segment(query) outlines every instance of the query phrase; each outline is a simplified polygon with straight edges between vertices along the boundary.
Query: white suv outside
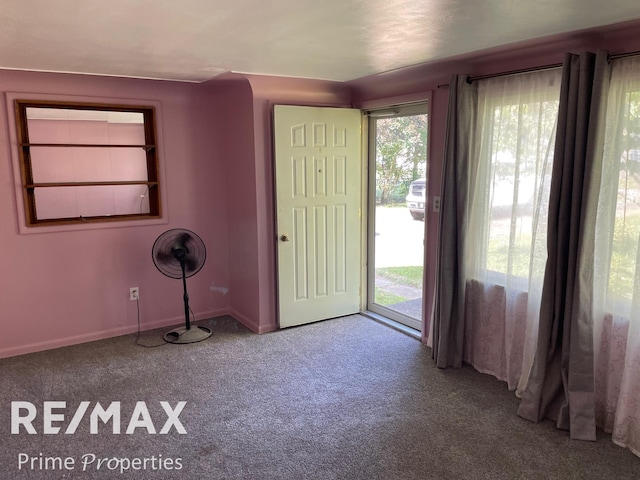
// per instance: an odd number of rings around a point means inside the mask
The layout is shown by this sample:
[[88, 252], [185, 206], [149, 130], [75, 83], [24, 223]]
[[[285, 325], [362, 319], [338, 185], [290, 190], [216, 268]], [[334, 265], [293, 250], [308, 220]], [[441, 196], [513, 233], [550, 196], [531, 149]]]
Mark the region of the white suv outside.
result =
[[407, 207], [409, 208], [411, 216], [416, 220], [424, 220], [425, 214], [426, 192], [426, 179], [422, 178], [414, 181], [410, 184], [408, 196], [406, 198]]

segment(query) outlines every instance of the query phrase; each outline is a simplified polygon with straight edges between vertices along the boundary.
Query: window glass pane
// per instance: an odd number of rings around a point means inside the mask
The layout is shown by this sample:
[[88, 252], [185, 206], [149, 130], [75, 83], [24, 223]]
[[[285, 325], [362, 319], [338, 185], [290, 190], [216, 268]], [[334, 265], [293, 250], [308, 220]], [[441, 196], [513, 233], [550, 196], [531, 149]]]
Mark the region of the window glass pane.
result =
[[537, 197], [543, 189], [547, 197], [551, 178], [551, 169], [553, 144], [555, 137], [555, 120], [557, 116], [558, 101], [533, 101], [528, 98], [522, 103], [502, 105], [495, 108], [492, 140], [489, 194], [490, 210], [489, 215], [487, 269], [505, 274], [522, 277], [528, 277], [530, 272], [530, 263], [534, 225], [534, 205]]
[[40, 147], [30, 146], [33, 180], [36, 183], [73, 182], [133, 181], [148, 181], [146, 152], [140, 147], [133, 148], [123, 147], [119, 148], [83, 147]]
[[98, 216], [148, 214], [149, 210], [148, 188], [144, 185], [117, 185], [115, 186], [81, 186], [36, 188], [35, 193], [38, 219], [43, 220]]
[[490, 275], [492, 283], [505, 284], [508, 278], [515, 282], [522, 278], [522, 291], [528, 290], [526, 278], [542, 276], [546, 257], [546, 223], [560, 85], [560, 69], [529, 74], [495, 78], [483, 81], [478, 85], [478, 125], [477, 176], [473, 194], [470, 231], [477, 236], [471, 250], [476, 278], [483, 279]]
[[29, 138], [29, 143], [53, 143], [76, 144], [145, 145], [144, 117], [142, 113], [134, 112], [114, 112], [95, 110], [80, 110], [27, 107]]
[[428, 131], [427, 105], [423, 104], [396, 108], [394, 116], [377, 118], [375, 112], [370, 115], [371, 177], [370, 220], [371, 236], [369, 246], [369, 286], [368, 309], [417, 330], [421, 330], [423, 291], [425, 216], [425, 205], [427, 201], [426, 175], [427, 171]]
[[612, 78], [605, 139], [603, 178], [598, 213], [597, 227], [600, 237], [600, 244], [596, 251], [596, 263], [608, 262], [607, 295], [608, 302], [607, 311], [628, 317], [631, 313], [633, 300], [640, 301], [639, 261], [640, 223], [640, 62], [631, 62], [627, 59], [627, 68], [614, 67]]

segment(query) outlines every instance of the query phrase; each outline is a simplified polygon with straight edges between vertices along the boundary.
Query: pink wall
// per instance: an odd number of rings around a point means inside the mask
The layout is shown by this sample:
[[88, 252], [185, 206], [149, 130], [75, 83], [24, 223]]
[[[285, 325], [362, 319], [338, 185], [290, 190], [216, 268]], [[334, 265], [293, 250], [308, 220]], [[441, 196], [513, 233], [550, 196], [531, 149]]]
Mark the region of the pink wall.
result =
[[256, 332], [265, 331], [260, 321], [261, 313], [258, 300], [261, 290], [258, 273], [259, 269], [259, 258], [258, 254], [260, 242], [257, 191], [257, 180], [253, 131], [253, 104], [251, 87], [244, 77], [229, 74], [206, 83], [203, 87], [210, 99], [208, 103], [216, 106], [212, 109], [213, 121], [209, 127], [211, 132], [225, 132], [219, 143], [220, 148], [217, 160], [223, 164], [226, 189], [226, 203], [228, 222], [228, 282], [226, 286], [230, 309], [230, 314]]
[[198, 319], [229, 312], [229, 298], [210, 288], [228, 284], [227, 191], [226, 175], [219, 151], [219, 143], [225, 132], [210, 127], [215, 104], [204, 102], [198, 86], [190, 84], [58, 74], [0, 71], [0, 91], [25, 94], [70, 96], [80, 101], [87, 98], [99, 98], [116, 103], [149, 100], [160, 103], [162, 120], [157, 125], [162, 154], [162, 193], [167, 199], [167, 210], [164, 223], [129, 223], [102, 225], [97, 228], [60, 228], [34, 227], [33, 233], [20, 234], [19, 204], [15, 195], [9, 131], [14, 119], [7, 110], [6, 97], [2, 95], [2, 112], [0, 119], [1, 168], [0, 173], [0, 269], [5, 273], [0, 296], [0, 357], [13, 355], [136, 331], [136, 303], [129, 300], [129, 286], [140, 286], [140, 310], [143, 329], [183, 323], [181, 282], [163, 276], [153, 265], [150, 253], [153, 242], [158, 235], [169, 228], [184, 227], [194, 230], [205, 240], [209, 255], [204, 270], [188, 280], [192, 308]]

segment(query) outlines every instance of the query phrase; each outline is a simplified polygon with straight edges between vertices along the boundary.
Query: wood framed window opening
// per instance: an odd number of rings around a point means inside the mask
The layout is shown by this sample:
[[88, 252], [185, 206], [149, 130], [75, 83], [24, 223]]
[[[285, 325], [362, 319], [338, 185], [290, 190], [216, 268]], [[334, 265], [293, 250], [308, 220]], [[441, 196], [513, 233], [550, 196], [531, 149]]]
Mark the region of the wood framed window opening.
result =
[[[14, 100], [23, 199], [27, 227], [127, 220], [156, 219], [161, 217], [158, 159], [154, 106], [141, 106], [26, 100]], [[45, 122], [49, 133], [41, 133]], [[85, 129], [89, 135], [82, 136]]]

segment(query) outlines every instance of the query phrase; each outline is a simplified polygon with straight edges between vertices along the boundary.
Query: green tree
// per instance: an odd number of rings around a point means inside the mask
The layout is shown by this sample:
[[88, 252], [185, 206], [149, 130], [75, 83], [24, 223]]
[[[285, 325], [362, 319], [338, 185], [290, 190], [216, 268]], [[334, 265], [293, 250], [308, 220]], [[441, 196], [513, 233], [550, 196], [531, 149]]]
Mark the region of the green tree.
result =
[[410, 182], [418, 178], [424, 177], [426, 173], [427, 147], [427, 114], [398, 117], [376, 119], [376, 183], [378, 190], [378, 203], [385, 204], [400, 201], [407, 193]]

